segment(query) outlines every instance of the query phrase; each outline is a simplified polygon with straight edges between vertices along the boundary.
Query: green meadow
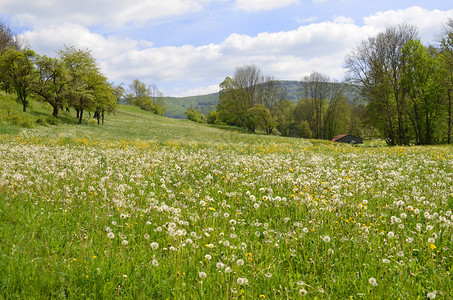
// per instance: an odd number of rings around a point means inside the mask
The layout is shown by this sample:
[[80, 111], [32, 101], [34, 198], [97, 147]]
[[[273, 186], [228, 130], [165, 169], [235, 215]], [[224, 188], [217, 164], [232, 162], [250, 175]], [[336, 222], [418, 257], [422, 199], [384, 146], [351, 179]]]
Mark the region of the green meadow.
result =
[[28, 113], [22, 113], [12, 97], [0, 93], [0, 299], [401, 299], [453, 299], [452, 267], [453, 263], [453, 150], [452, 146], [388, 147], [379, 142], [368, 142], [362, 146], [245, 133], [238, 129], [205, 125], [153, 115], [131, 106], [121, 106], [100, 125], [91, 119], [78, 126], [74, 112], [62, 112], [59, 120], [50, 119], [50, 109], [44, 104], [33, 101]]

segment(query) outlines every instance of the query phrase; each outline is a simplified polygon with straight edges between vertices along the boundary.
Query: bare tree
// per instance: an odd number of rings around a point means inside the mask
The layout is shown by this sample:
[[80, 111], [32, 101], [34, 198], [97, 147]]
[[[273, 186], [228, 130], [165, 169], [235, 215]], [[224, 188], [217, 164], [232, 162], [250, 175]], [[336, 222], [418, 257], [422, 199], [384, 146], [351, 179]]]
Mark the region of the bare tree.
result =
[[332, 130], [329, 130], [329, 124], [331, 124], [336, 103], [342, 93], [341, 85], [331, 79], [327, 76], [318, 72], [314, 72], [308, 76], [305, 76], [301, 83], [302, 97], [308, 102], [306, 107], [309, 111], [305, 113], [309, 117], [308, 121], [315, 138], [320, 139], [326, 139], [331, 138], [331, 134]]
[[23, 36], [16, 35], [13, 31], [6, 23], [1, 20], [0, 21], [0, 53], [4, 52], [10, 48], [14, 48], [14, 49], [19, 51], [30, 48], [30, 46], [29, 42], [22, 37]]
[[1, 19], [0, 21], [0, 53], [2, 53], [6, 51], [10, 47], [14, 46], [14, 34], [10, 27], [5, 24]]

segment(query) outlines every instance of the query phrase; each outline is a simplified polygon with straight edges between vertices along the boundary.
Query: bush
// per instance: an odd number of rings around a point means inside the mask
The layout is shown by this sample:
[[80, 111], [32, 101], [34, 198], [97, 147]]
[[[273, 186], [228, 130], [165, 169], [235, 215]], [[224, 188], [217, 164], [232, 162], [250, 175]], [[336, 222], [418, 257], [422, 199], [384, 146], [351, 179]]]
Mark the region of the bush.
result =
[[211, 110], [208, 115], [207, 118], [207, 123], [210, 124], [219, 124], [221, 123], [219, 119], [219, 115], [217, 111], [213, 110]]
[[48, 124], [53, 125], [58, 125], [60, 122], [60, 120], [52, 116], [51, 116], [47, 118], [46, 121]]
[[20, 126], [26, 128], [32, 128], [33, 126], [33, 122], [28, 116], [16, 113], [13, 113], [11, 117], [11, 121], [12, 123]]
[[45, 119], [41, 117], [40, 117], [36, 120], [36, 124], [44, 126], [47, 126], [47, 122], [46, 119]]
[[206, 117], [203, 113], [191, 107], [185, 113], [188, 119], [194, 122], [201, 123], [206, 123], [207, 118]]

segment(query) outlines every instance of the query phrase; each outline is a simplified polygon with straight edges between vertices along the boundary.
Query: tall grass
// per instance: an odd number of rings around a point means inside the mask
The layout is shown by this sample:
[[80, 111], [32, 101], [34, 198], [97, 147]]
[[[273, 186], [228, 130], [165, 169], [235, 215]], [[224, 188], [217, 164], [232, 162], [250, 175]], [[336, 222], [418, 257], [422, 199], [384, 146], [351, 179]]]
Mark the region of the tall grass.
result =
[[63, 123], [58, 126], [23, 128], [0, 136], [0, 298], [11, 299], [233, 299], [297, 299], [303, 297], [325, 299], [422, 299], [426, 298], [449, 299], [453, 297], [452, 269], [453, 149], [449, 147], [362, 147], [244, 134], [151, 115], [132, 107], [121, 107], [115, 115], [109, 116], [104, 127], [93, 124], [75, 125]]

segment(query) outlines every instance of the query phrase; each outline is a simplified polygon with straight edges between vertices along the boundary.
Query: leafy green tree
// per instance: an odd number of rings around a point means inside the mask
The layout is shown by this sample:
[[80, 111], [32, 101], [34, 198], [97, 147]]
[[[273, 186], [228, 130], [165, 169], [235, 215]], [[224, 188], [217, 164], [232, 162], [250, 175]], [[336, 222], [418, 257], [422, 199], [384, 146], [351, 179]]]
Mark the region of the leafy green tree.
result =
[[65, 67], [64, 63], [59, 58], [52, 58], [45, 56], [40, 56], [38, 55], [36, 59], [37, 78], [32, 86], [33, 92], [40, 96], [43, 100], [51, 105], [53, 109], [52, 116], [58, 119], [58, 111], [68, 105], [68, 100], [67, 96], [69, 95], [68, 86], [72, 79], [69, 72]]
[[276, 128], [283, 136], [290, 136], [293, 128], [295, 124], [293, 113], [295, 109], [295, 103], [287, 99], [285, 99], [277, 102], [273, 107], [272, 112], [278, 124]]
[[31, 91], [32, 83], [36, 74], [34, 71], [34, 60], [36, 56], [35, 52], [28, 49], [20, 51], [14, 49], [14, 48], [10, 48], [0, 55], [0, 71], [3, 75], [4, 80], [10, 82], [8, 84], [14, 88], [23, 107], [23, 111], [26, 112], [26, 109], [29, 104], [28, 97]]
[[233, 78], [227, 77], [220, 85], [220, 96], [217, 108], [219, 115], [219, 119], [226, 124], [249, 128], [249, 130], [253, 131], [250, 126], [253, 119], [250, 115], [250, 109], [256, 106], [261, 105], [265, 107], [269, 110], [279, 101], [286, 98], [286, 92], [284, 88], [270, 76], [264, 76], [259, 68], [254, 65], [247, 65], [236, 68]]
[[439, 117], [441, 112], [441, 83], [439, 69], [439, 60], [430, 54], [427, 48], [421, 44], [420, 40], [412, 40], [407, 43], [402, 51], [402, 70], [401, 83], [409, 97], [411, 102], [408, 108], [409, 116], [415, 132], [416, 140], [416, 144], [432, 144], [433, 140], [434, 124]]
[[101, 88], [101, 86], [107, 84], [105, 76], [101, 74], [100, 69], [96, 61], [92, 56], [90, 50], [82, 50], [71, 47], [66, 47], [66, 49], [57, 52], [68, 73], [71, 78], [67, 85], [67, 93], [68, 105], [74, 107], [77, 113], [80, 125], [82, 122], [83, 114], [85, 110], [94, 111], [95, 103], [100, 99], [95, 97], [96, 95], [95, 90]]
[[92, 108], [94, 112], [94, 116], [97, 120], [98, 126], [102, 120], [102, 125], [104, 122], [105, 112], [109, 113], [113, 113], [118, 104], [117, 103], [117, 99], [115, 95], [115, 87], [107, 82], [107, 78], [103, 76], [102, 84], [97, 85], [93, 92], [94, 97], [96, 100], [94, 103], [94, 107]]
[[264, 130], [267, 134], [271, 134], [273, 130], [277, 125], [277, 121], [272, 115], [268, 108], [263, 105], [259, 104], [249, 109], [247, 114], [246, 123], [247, 129], [254, 133], [257, 128]]

